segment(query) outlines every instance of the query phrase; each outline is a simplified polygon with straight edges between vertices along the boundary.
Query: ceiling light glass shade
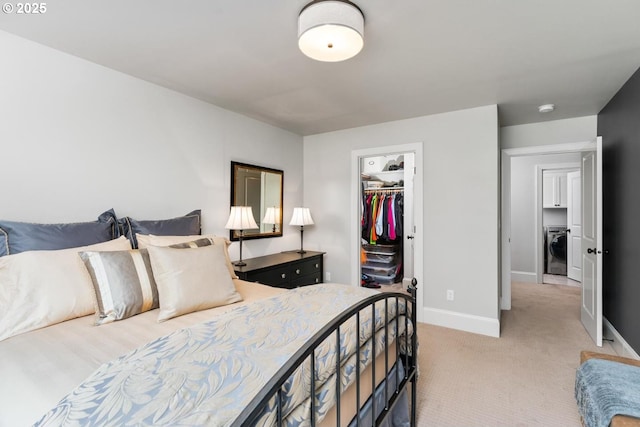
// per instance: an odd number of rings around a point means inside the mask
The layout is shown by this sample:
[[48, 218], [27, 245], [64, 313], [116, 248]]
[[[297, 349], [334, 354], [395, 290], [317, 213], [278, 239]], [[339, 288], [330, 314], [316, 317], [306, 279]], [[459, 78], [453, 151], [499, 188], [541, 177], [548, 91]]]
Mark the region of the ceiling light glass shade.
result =
[[230, 213], [227, 224], [225, 226], [226, 229], [237, 230], [241, 230], [254, 229], [258, 228], [258, 227], [253, 216], [252, 209], [250, 206], [233, 206]]
[[315, 224], [311, 216], [309, 208], [299, 207], [295, 207], [293, 213], [290, 225], [299, 226], [310, 225]]
[[322, 0], [309, 3], [300, 13], [298, 23], [298, 44], [301, 51], [310, 58], [320, 61], [331, 62], [338, 62], [351, 58], [360, 52], [364, 44], [364, 17], [360, 9], [353, 3], [343, 0]]

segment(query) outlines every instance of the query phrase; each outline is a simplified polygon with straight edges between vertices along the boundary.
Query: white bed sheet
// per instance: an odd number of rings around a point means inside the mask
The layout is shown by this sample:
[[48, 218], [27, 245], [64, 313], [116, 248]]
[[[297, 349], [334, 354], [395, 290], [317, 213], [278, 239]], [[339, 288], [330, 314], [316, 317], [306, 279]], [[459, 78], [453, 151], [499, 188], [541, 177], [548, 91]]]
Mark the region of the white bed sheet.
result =
[[101, 365], [150, 341], [179, 329], [203, 322], [237, 307], [259, 299], [275, 295], [286, 290], [234, 279], [237, 290], [244, 297], [242, 302], [189, 314], [174, 318], [161, 323], [157, 323], [158, 309], [154, 310], [120, 321], [94, 327], [95, 316], [91, 315], [16, 336], [0, 342], [0, 426], [26, 426], [34, 423]]

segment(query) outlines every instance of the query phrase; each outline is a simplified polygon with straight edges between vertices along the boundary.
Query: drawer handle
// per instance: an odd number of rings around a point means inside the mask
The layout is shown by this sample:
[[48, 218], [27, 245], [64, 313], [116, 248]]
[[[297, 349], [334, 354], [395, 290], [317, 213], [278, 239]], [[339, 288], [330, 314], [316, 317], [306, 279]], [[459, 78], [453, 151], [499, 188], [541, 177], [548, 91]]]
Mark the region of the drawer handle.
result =
[[319, 283], [320, 279], [319, 281], [319, 278], [316, 278], [315, 281], [317, 283]]
[[296, 269], [296, 274], [300, 274], [300, 270], [298, 269]]
[[282, 279], [285, 279], [286, 278], [286, 274], [284, 273], [282, 273], [281, 276]]
[[315, 265], [315, 268], [319, 268], [319, 264], [317, 262]]

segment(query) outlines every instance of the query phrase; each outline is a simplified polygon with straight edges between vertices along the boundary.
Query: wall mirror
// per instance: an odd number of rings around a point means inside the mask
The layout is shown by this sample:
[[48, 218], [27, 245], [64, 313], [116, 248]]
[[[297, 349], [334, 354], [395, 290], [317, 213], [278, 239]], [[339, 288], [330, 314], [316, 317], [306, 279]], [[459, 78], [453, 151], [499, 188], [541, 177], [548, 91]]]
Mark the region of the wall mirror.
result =
[[[244, 230], [243, 239], [252, 239], [282, 236], [283, 184], [283, 171], [269, 168], [231, 161], [231, 206], [250, 206], [258, 228]], [[230, 230], [230, 239], [236, 241], [240, 235], [238, 230]]]

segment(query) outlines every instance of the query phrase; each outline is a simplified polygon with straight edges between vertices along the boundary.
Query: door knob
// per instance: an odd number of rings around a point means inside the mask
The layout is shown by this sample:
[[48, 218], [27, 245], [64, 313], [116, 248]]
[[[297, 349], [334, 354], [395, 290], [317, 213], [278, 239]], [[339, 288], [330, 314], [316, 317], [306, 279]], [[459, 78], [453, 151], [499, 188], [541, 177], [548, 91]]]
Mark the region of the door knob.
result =
[[587, 248], [587, 252], [588, 254], [595, 253], [596, 253], [596, 248]]

